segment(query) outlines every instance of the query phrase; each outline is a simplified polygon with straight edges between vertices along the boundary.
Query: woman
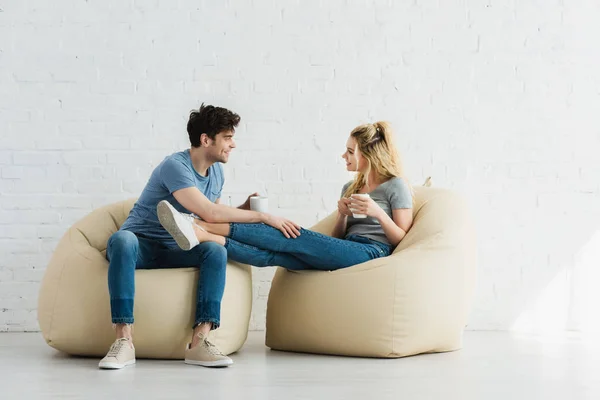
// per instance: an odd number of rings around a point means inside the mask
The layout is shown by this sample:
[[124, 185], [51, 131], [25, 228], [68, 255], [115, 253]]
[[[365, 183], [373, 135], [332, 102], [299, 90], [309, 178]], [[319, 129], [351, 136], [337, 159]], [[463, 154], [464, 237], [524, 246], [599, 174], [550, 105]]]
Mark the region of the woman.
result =
[[281, 231], [264, 224], [245, 224], [241, 223], [221, 224], [208, 223], [194, 219], [191, 215], [181, 214], [167, 202], [161, 202], [158, 206], [158, 215], [163, 226], [177, 241], [190, 232], [194, 232], [198, 242], [214, 241], [226, 247], [229, 259], [258, 267], [269, 266], [279, 266], [292, 270], [335, 270], [348, 267], [381, 257], [389, 256], [411, 227], [413, 221], [412, 208], [413, 199], [411, 187], [404, 178], [400, 160], [394, 144], [390, 127], [383, 122], [358, 126], [352, 131], [346, 145], [346, 151], [342, 156], [346, 162], [346, 170], [358, 172], [355, 179], [344, 185], [338, 205], [338, 215], [332, 237], [301, 228], [297, 237], [286, 238]]

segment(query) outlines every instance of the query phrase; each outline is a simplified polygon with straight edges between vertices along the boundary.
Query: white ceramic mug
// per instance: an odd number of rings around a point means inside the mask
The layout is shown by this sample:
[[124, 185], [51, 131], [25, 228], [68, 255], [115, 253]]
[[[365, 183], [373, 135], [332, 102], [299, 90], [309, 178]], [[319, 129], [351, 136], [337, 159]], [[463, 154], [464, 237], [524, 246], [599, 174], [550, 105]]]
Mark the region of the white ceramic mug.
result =
[[[350, 210], [353, 214], [353, 217], [356, 218], [365, 218], [368, 216], [365, 214], [360, 214], [354, 213], [354, 211], [351, 207]], [[361, 193], [357, 194], [352, 194], [351, 197], [364, 197], [368, 198], [371, 196], [368, 194], [364, 193]]]
[[264, 212], [264, 213], [268, 212], [268, 197], [260, 196], [252, 196], [250, 199], [250, 209], [254, 211], [260, 212]]

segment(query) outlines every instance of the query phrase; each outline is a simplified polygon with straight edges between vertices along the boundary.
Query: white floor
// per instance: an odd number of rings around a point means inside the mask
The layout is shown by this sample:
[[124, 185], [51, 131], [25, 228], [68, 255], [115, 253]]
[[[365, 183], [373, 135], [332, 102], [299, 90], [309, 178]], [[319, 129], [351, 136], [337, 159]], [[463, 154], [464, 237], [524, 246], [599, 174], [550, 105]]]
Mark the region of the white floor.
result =
[[233, 355], [235, 365], [226, 369], [209, 369], [185, 365], [180, 361], [138, 360], [137, 365], [118, 371], [97, 370], [98, 359], [74, 358], [57, 352], [45, 344], [39, 334], [0, 333], [0, 399], [52, 398], [71, 399], [242, 399], [422, 399], [528, 399], [593, 399], [600, 400], [600, 345], [593, 341], [576, 338], [546, 338], [494, 332], [466, 332], [464, 350], [450, 353], [425, 355], [391, 360], [347, 358], [271, 351], [264, 346], [264, 332], [251, 332], [248, 342], [239, 353]]

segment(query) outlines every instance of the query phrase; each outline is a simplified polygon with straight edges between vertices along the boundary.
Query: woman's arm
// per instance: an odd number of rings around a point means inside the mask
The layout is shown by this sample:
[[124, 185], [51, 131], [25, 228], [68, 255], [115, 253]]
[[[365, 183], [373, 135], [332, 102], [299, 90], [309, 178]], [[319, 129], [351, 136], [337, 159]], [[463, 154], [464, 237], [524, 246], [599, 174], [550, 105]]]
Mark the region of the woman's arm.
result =
[[394, 247], [397, 246], [404, 237], [412, 225], [413, 217], [413, 213], [412, 209], [398, 209], [392, 210], [393, 219], [381, 209], [381, 215], [377, 218], [381, 225], [387, 238]]
[[347, 217], [352, 214], [348, 207], [351, 201], [347, 198], [341, 198], [338, 202], [338, 214], [336, 222], [334, 228], [332, 232], [332, 236], [336, 238], [343, 239], [345, 235], [346, 231], [347, 223]]
[[378, 220], [383, 229], [388, 240], [395, 248], [404, 237], [412, 224], [413, 219], [412, 208], [400, 208], [392, 210], [392, 219], [371, 197], [351, 197], [351, 208], [355, 209], [357, 213], [364, 214]]
[[336, 238], [343, 239], [345, 235], [347, 223], [347, 216], [346, 216], [339, 213], [338, 214], [334, 228], [332, 232], [332, 236]]

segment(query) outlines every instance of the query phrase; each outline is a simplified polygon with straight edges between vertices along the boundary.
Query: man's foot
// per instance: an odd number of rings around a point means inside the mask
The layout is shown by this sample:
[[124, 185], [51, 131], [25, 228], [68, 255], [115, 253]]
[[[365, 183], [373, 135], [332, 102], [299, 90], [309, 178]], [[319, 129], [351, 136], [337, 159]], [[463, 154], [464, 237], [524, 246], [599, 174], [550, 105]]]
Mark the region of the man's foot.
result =
[[135, 364], [136, 361], [135, 356], [135, 350], [131, 341], [131, 339], [123, 338], [119, 338], [112, 344], [108, 353], [99, 363], [99, 368], [104, 369], [120, 369], [128, 365]]
[[201, 333], [197, 333], [200, 340], [199, 344], [192, 348], [188, 345], [185, 351], [185, 363], [188, 364], [209, 367], [226, 367], [233, 364], [233, 360], [225, 355]]
[[[179, 247], [184, 250], [189, 250], [199, 244], [199, 241], [196, 236], [194, 229], [194, 217], [189, 214], [185, 214], [178, 212], [168, 201], [164, 200], [157, 204], [157, 213], [160, 223], [175, 240]], [[199, 230], [204, 228], [198, 226]]]

